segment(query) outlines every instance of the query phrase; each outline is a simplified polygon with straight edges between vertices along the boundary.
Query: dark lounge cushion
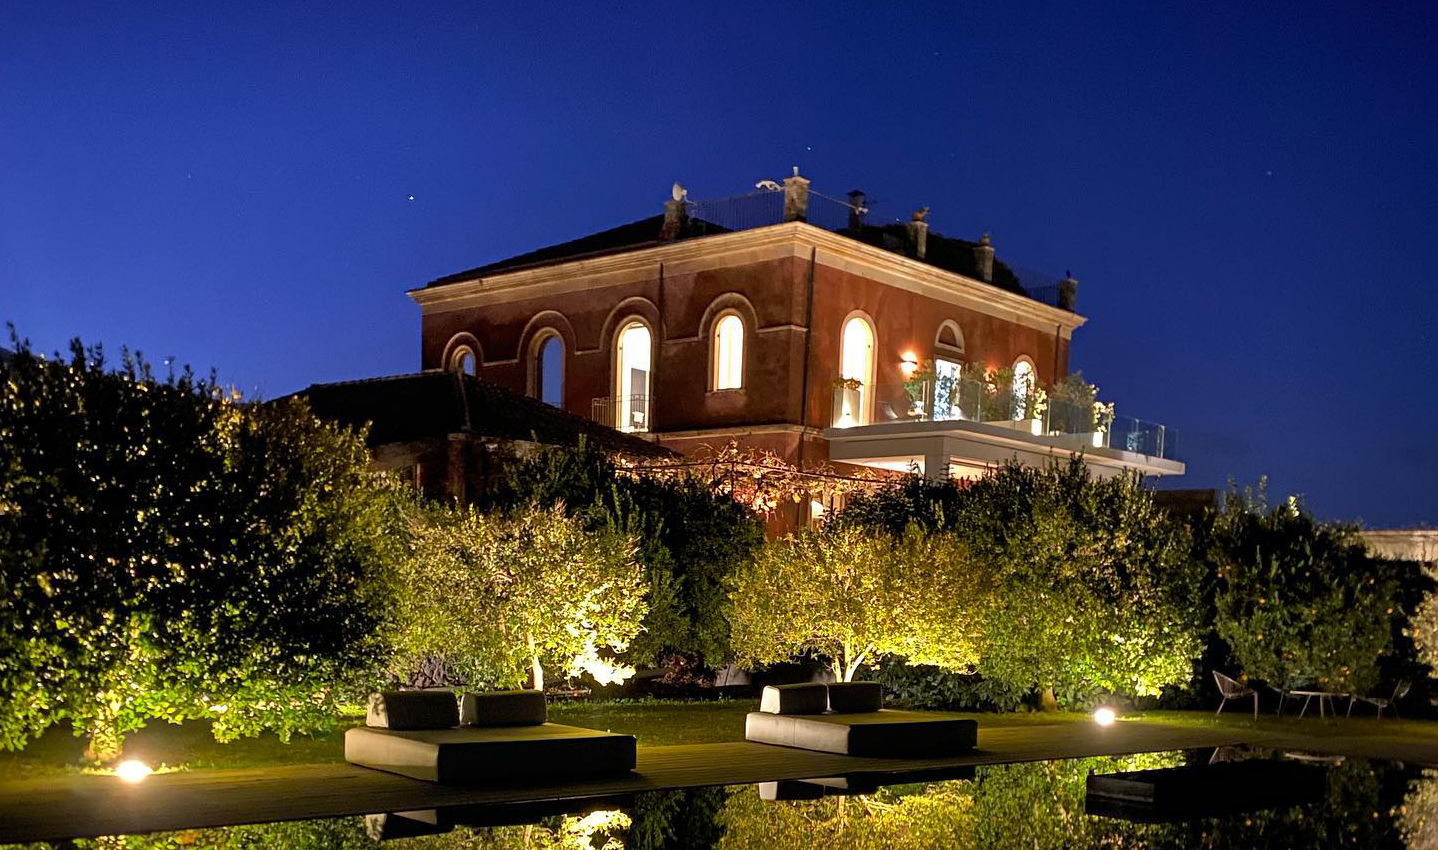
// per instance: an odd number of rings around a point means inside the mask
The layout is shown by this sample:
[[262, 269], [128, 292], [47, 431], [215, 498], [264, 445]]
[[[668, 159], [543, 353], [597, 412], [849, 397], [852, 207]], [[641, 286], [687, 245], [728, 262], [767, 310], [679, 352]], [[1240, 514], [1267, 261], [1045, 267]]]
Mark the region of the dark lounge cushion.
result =
[[544, 724], [547, 719], [547, 709], [543, 692], [536, 690], [511, 690], [487, 692], [466, 692], [461, 695], [459, 706], [459, 724], [468, 727], [482, 727]]
[[627, 772], [636, 766], [635, 737], [547, 723], [541, 725], [406, 731], [359, 727], [345, 732], [345, 759], [354, 764], [433, 782], [452, 783]]
[[401, 730], [444, 729], [458, 725], [459, 717], [458, 706], [454, 692], [447, 690], [415, 690], [411, 691], [389, 691], [371, 694], [368, 700], [366, 722], [368, 727]]
[[955, 754], [971, 750], [977, 742], [977, 725], [974, 720], [941, 713], [886, 710], [874, 712], [850, 714], [783, 715], [755, 712], [746, 715], [746, 739], [754, 742], [848, 755], [882, 757], [919, 757]]
[[812, 714], [824, 713], [828, 705], [828, 690], [824, 684], [813, 683], [776, 686], [766, 686], [762, 691], [759, 711], [765, 713], [779, 715]]
[[829, 710], [838, 713], [858, 713], [879, 711], [883, 707], [882, 686], [877, 682], [850, 682], [846, 683], [832, 683], [827, 686]]

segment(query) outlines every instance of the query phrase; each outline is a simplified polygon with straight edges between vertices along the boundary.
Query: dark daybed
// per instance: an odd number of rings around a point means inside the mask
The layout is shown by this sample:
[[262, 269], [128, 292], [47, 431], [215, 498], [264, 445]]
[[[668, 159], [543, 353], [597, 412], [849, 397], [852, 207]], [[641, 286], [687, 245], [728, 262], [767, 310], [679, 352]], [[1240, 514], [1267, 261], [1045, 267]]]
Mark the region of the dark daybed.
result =
[[548, 723], [543, 694], [535, 690], [456, 695], [449, 691], [402, 691], [372, 695], [366, 725], [345, 732], [345, 758], [353, 764], [434, 782], [459, 783], [499, 779], [535, 778], [633, 771], [636, 761], [636, 740], [631, 736]]
[[877, 683], [859, 683], [791, 685], [765, 688], [759, 711], [746, 715], [746, 739], [754, 742], [848, 755], [878, 757], [916, 757], [949, 755], [973, 750], [977, 739], [976, 721], [942, 713], [883, 709], [881, 690]]

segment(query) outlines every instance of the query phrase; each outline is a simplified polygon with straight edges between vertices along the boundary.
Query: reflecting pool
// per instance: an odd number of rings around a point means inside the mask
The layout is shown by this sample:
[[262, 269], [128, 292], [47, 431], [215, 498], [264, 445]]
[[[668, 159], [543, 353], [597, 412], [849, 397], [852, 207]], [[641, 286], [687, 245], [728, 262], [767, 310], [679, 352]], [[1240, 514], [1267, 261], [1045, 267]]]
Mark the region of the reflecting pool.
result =
[[398, 850], [457, 850], [461, 848], [565, 848], [592, 850], [631, 848], [709, 848], [741, 850], [915, 848], [1383, 848], [1438, 849], [1438, 769], [1388, 762], [1226, 748], [1222, 749], [972, 767], [945, 773], [844, 776], [502, 806], [476, 806], [78, 840], [58, 846], [109, 848], [394, 848]]

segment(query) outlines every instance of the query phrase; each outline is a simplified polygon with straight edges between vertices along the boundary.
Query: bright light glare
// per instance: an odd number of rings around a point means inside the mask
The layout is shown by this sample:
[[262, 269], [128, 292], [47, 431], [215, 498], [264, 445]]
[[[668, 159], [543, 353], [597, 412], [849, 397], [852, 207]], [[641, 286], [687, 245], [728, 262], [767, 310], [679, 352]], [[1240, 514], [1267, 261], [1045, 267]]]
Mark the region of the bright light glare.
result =
[[1101, 726], [1111, 726], [1115, 721], [1116, 715], [1112, 708], [1105, 707], [1101, 707], [1094, 712], [1093, 717], [1094, 722]]
[[138, 783], [153, 773], [152, 769], [143, 762], [136, 760], [126, 760], [118, 765], [115, 770], [115, 774], [125, 782]]

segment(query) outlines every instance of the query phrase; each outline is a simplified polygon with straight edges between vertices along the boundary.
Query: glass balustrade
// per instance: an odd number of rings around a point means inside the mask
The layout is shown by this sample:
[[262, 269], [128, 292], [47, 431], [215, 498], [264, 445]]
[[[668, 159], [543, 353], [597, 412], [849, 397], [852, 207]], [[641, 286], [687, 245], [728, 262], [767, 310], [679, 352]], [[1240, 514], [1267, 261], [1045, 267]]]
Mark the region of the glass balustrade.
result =
[[1111, 448], [1174, 460], [1176, 445], [1175, 433], [1165, 425], [1113, 414], [1112, 405], [1033, 394], [1020, 394], [979, 381], [955, 377], [911, 381], [898, 384], [861, 384], [851, 381], [834, 387], [831, 427], [840, 428], [913, 422], [964, 421], [1011, 429], [1076, 449], [1091, 447]]

